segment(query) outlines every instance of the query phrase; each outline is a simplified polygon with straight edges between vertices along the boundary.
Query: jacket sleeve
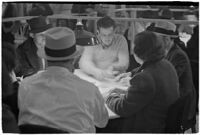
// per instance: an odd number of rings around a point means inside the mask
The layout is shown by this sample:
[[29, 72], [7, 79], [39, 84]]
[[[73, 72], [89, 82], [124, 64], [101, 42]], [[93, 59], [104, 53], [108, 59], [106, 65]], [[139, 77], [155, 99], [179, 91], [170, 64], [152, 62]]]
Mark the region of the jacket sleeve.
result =
[[178, 77], [180, 77], [185, 70], [189, 63], [189, 60], [188, 62], [186, 54], [182, 53], [179, 53], [179, 52], [175, 55], [177, 56], [173, 58], [175, 59], [172, 59], [171, 63], [173, 64], [176, 70]]
[[146, 106], [153, 98], [155, 93], [155, 85], [152, 78], [146, 75], [140, 76], [142, 75], [136, 75], [131, 81], [131, 88], [130, 86], [126, 94], [124, 95], [118, 93], [114, 94], [111, 93], [106, 102], [109, 108], [117, 114], [123, 117], [127, 117], [136, 113]]
[[17, 54], [17, 64], [15, 70], [16, 76], [22, 76], [24, 72], [24, 69], [29, 68], [29, 65], [28, 67], [27, 63], [25, 59], [26, 57], [22, 49], [20, 48], [19, 48], [16, 50]]

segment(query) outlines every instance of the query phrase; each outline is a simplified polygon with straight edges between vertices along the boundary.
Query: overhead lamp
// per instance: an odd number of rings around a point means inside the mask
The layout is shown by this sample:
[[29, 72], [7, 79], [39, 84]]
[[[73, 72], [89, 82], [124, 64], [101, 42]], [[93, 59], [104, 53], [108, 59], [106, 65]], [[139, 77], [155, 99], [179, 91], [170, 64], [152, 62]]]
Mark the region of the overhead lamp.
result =
[[99, 44], [99, 42], [96, 36], [92, 33], [85, 30], [84, 31], [84, 27], [81, 21], [82, 20], [78, 20], [77, 24], [76, 25], [75, 31], [73, 32], [75, 32], [76, 40], [76, 44], [82, 46], [93, 46]]

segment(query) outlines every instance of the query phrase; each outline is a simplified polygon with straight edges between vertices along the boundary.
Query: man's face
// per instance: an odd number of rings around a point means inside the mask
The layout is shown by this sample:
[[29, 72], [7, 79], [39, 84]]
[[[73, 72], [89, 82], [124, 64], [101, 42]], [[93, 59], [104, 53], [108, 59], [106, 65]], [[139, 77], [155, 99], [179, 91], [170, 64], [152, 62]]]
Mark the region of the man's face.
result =
[[108, 46], [111, 45], [112, 40], [113, 40], [114, 35], [115, 31], [114, 33], [114, 28], [112, 27], [108, 28], [100, 28], [99, 30], [99, 34], [100, 38], [104, 45]]
[[38, 34], [34, 34], [33, 40], [34, 38], [34, 42], [39, 50], [39, 48], [44, 48], [45, 44], [45, 37], [40, 33], [36, 33]]
[[173, 42], [172, 43], [172, 39], [168, 36], [166, 36], [160, 35], [161, 40], [162, 38], [164, 48], [167, 53], [169, 51], [171, 47]]

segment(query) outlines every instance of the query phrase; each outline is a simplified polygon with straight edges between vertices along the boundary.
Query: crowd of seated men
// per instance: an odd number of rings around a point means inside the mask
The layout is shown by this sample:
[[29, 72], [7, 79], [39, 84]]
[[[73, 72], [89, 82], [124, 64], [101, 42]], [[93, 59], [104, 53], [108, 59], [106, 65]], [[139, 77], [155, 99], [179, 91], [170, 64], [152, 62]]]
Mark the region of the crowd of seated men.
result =
[[[162, 22], [156, 22], [143, 30], [133, 34], [129, 34], [129, 38], [132, 42], [127, 42], [127, 38], [120, 34], [115, 33], [116, 23], [110, 16], [105, 16], [97, 20], [97, 36], [98, 44], [94, 46], [85, 46], [81, 54], [76, 47], [76, 36], [72, 28], [56, 26], [47, 23], [45, 16], [40, 15], [27, 21], [29, 28], [27, 31], [25, 41], [17, 46], [17, 47], [4, 36], [2, 45], [2, 122], [3, 133], [24, 133], [37, 132], [70, 133], [166, 133], [166, 119], [168, 116], [169, 108], [180, 99], [186, 97], [190, 99], [186, 119], [190, 120], [196, 117], [196, 104], [198, 104], [198, 95], [195, 89], [193, 73], [195, 69], [191, 67], [190, 60], [194, 58], [189, 50], [185, 52], [176, 41], [179, 37], [176, 25], [168, 21]], [[93, 84], [81, 79], [73, 73], [75, 69], [74, 62], [78, 60], [78, 67], [87, 74], [92, 76], [100, 81], [106, 78], [114, 79], [119, 76], [123, 78], [130, 77], [128, 81], [130, 85], [126, 91], [119, 89], [112, 89], [106, 96], [101, 94], [98, 88]], [[195, 43], [190, 43], [195, 40], [198, 26], [194, 27], [194, 34], [186, 47], [190, 48], [191, 51], [198, 51], [193, 49]], [[120, 117], [110, 120], [106, 106]]]

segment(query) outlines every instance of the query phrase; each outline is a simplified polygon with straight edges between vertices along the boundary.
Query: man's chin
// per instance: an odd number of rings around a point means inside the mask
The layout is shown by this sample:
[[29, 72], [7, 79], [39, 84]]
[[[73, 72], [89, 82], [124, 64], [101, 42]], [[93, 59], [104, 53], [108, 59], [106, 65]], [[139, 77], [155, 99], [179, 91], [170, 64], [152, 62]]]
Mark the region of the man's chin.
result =
[[103, 44], [107, 47], [108, 47], [112, 44], [110, 43], [108, 44]]

